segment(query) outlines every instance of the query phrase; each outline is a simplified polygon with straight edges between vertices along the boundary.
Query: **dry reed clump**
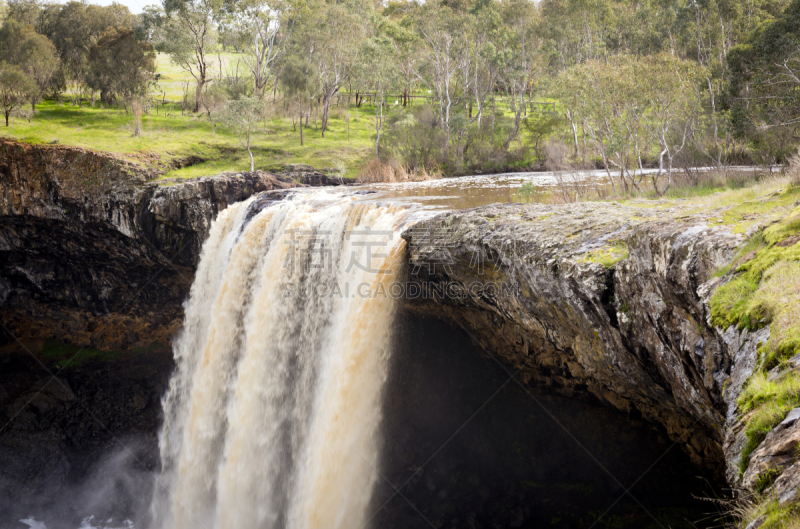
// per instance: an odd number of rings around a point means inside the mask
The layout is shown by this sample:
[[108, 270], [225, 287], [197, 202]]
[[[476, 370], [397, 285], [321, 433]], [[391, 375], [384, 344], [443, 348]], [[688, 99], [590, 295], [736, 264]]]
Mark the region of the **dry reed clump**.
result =
[[744, 529], [748, 527], [757, 527], [763, 529], [800, 529], [800, 510], [795, 502], [780, 503], [780, 499], [775, 494], [767, 493], [754, 494], [739, 490], [736, 499], [719, 502], [724, 507], [727, 502], [727, 513], [718, 519], [725, 529]]
[[560, 201], [567, 203], [590, 199], [590, 195], [594, 192], [599, 199], [605, 198], [610, 193], [607, 187], [595, 181], [587, 180], [586, 175], [581, 172], [577, 165], [569, 160], [570, 148], [563, 142], [556, 140], [549, 140], [542, 148], [545, 169], [552, 172], [556, 183], [553, 196], [557, 196]]
[[357, 181], [361, 183], [387, 183], [414, 182], [430, 180], [440, 178], [441, 174], [436, 171], [429, 172], [424, 168], [409, 171], [402, 165], [394, 160], [387, 162], [382, 161], [378, 159], [372, 159], [360, 170], [357, 177]]
[[787, 170], [787, 174], [790, 179], [791, 185], [796, 186], [800, 186], [800, 148], [797, 153], [790, 158]]

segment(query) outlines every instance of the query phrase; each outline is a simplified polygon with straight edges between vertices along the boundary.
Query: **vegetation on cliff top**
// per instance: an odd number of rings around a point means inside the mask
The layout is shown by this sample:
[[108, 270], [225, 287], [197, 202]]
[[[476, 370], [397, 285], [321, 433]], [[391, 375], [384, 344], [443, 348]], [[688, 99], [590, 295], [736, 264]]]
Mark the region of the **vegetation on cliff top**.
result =
[[767, 324], [771, 324], [771, 336], [764, 348], [764, 367], [769, 370], [782, 360], [800, 352], [800, 330], [796, 317], [800, 310], [800, 243], [800, 207], [797, 207], [782, 220], [750, 239], [748, 246], [756, 246], [740, 259], [744, 262], [736, 265], [736, 277], [719, 288], [711, 299], [711, 322], [716, 326], [724, 328], [735, 325], [742, 329], [755, 330]]
[[[800, 375], [791, 359], [800, 352], [800, 205], [797, 200], [800, 196], [800, 185], [795, 181], [789, 187], [762, 198], [751, 200], [749, 205], [755, 209], [755, 214], [741, 214], [748, 202], [729, 209], [722, 221], [737, 225], [750, 215], [769, 225], [752, 234], [729, 266], [719, 271], [719, 275], [732, 275], [731, 279], [716, 290], [710, 302], [712, 324], [723, 329], [732, 326], [753, 331], [769, 325], [770, 335], [767, 341], [759, 345], [758, 362], [755, 372], [747, 382], [737, 402], [744, 421], [746, 441], [739, 463], [740, 473], [747, 471], [751, 456], [772, 429], [783, 420], [788, 412], [800, 405]], [[756, 490], [750, 506], [741, 510], [742, 527], [759, 518], [762, 529], [793, 528], [800, 526], [800, 513], [790, 502], [782, 505], [767, 492], [780, 473], [780, 469], [768, 469], [756, 478]], [[800, 170], [796, 165], [789, 172]]]
[[[193, 155], [216, 160], [170, 177], [250, 167], [250, 157], [220, 120], [239, 100], [253, 100], [262, 125], [254, 141], [254, 165], [268, 169], [287, 162], [346, 167], [351, 176], [371, 158], [403, 165], [406, 172], [430, 171], [448, 175], [494, 172], [546, 165], [553, 169], [604, 167], [615, 193], [624, 194], [642, 189], [642, 167], [648, 164], [664, 169], [645, 178], [658, 194], [671, 187], [672, 169], [754, 162], [769, 167], [786, 160], [797, 148], [796, 96], [799, 61], [796, 24], [800, 0], [751, 0], [745, 10], [735, 2], [544, 0], [538, 3], [523, 0], [395, 1], [386, 3], [363, 1], [165, 0], [135, 16], [120, 4], [104, 7], [72, 1], [64, 5], [38, 0], [10, 0], [0, 19], [0, 90], [7, 112], [19, 114], [10, 133], [17, 137], [69, 143], [84, 142], [76, 128], [91, 128], [110, 137], [103, 147], [147, 162], [156, 157], [165, 168], [172, 159]], [[76, 109], [70, 122], [54, 111], [63, 100]], [[43, 96], [55, 102], [36, 117], [32, 108]], [[313, 141], [305, 141], [313, 121]], [[334, 134], [335, 113], [342, 114]]]

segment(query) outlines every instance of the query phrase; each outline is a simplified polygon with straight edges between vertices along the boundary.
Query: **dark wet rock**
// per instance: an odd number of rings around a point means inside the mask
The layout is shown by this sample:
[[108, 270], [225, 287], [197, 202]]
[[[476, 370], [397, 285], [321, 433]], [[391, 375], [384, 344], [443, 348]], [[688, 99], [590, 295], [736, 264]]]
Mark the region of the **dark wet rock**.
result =
[[569, 395], [584, 395], [643, 419], [663, 425], [672, 440], [678, 442], [696, 463], [722, 472], [734, 468], [743, 438], [730, 431], [737, 423], [736, 398], [755, 365], [756, 345], [769, 335], [717, 329], [708, 324], [708, 300], [721, 279], [712, 277], [715, 270], [729, 262], [745, 238], [724, 226], [710, 226], [703, 217], [604, 203], [563, 205], [502, 205], [439, 215], [406, 232], [414, 277], [430, 292], [437, 288], [455, 295], [445, 295], [441, 300], [416, 303], [417, 310], [444, 317], [465, 329], [488, 351], [500, 356], [530, 382]]
[[0, 506], [7, 508], [18, 502], [24, 497], [53, 496], [67, 481], [70, 470], [70, 465], [65, 452], [65, 440], [62, 434], [55, 430], [32, 431], [28, 430], [16, 430], [10, 434], [0, 435]]
[[351, 185], [356, 181], [340, 176], [337, 171], [332, 169], [324, 170], [318, 170], [311, 166], [306, 164], [287, 164], [280, 169], [277, 174], [283, 177], [300, 184], [311, 186], [328, 186]]
[[148, 180], [157, 175], [117, 156], [79, 148], [24, 144], [0, 138], [0, 318], [17, 337], [57, 337], [70, 342], [108, 350], [169, 340], [181, 323], [182, 303], [188, 292], [201, 248], [216, 215], [229, 205], [265, 191], [295, 187], [296, 182], [261, 171], [155, 183]]
[[26, 516], [33, 512], [44, 512], [57, 501], [78, 502], [82, 492], [75, 487], [98, 466], [98, 460], [115, 455], [129, 459], [124, 468], [106, 469], [107, 478], [127, 479], [123, 474], [135, 468], [150, 472], [158, 468], [157, 430], [161, 413], [160, 399], [173, 367], [171, 349], [166, 344], [146, 351], [132, 351], [97, 356], [87, 361], [74, 364], [60, 370], [54, 359], [36, 353], [36, 343], [24, 345], [13, 344], [0, 348], [0, 357], [4, 358], [0, 379], [9, 396], [5, 403], [0, 403], [0, 520], [8, 521], [12, 516]]

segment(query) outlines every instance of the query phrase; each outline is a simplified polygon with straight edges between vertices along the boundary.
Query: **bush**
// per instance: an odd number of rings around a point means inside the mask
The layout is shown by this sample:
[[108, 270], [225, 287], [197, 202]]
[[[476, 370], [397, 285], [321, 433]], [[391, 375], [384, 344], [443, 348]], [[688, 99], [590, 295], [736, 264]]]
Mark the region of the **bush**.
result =
[[438, 120], [432, 107], [428, 105], [424, 105], [409, 108], [402, 112], [392, 113], [387, 120], [387, 131], [382, 138], [384, 150], [403, 163], [410, 170], [439, 167], [445, 164], [442, 147], [444, 139], [444, 135], [438, 125]]
[[564, 125], [564, 118], [556, 112], [542, 110], [537, 108], [531, 111], [527, 117], [521, 121], [523, 129], [527, 134], [528, 141], [533, 150], [534, 155], [540, 160], [544, 160], [545, 156], [542, 148], [545, 141], [558, 132]]
[[440, 172], [450, 175], [505, 171], [518, 168], [527, 155], [527, 146], [516, 142], [506, 149], [505, 142], [511, 130], [512, 120], [498, 113], [494, 120], [488, 116], [470, 123], [467, 117], [462, 114], [454, 114], [451, 118], [451, 142], [448, 155], [445, 155], [445, 135], [441, 128], [438, 116], [434, 108], [429, 105], [419, 105], [390, 115], [387, 121], [387, 131], [382, 137], [382, 148], [393, 158], [401, 161], [404, 166], [412, 171], [422, 170]]

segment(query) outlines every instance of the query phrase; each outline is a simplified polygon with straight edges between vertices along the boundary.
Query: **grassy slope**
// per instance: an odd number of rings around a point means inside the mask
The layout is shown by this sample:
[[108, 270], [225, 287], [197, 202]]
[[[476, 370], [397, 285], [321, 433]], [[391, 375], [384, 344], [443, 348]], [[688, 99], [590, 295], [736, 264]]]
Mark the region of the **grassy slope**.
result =
[[[78, 107], [54, 101], [45, 101], [38, 105], [36, 114], [31, 123], [14, 116], [8, 129], [0, 125], [0, 135], [37, 143], [59, 143], [92, 148], [117, 153], [141, 162], [169, 164], [171, 160], [198, 154], [208, 162], [168, 172], [164, 178], [211, 175], [226, 171], [249, 170], [249, 158], [237, 139], [225, 129], [219, 128], [212, 135], [212, 126], [206, 115], [181, 114], [181, 101], [186, 87], [193, 98], [195, 82], [191, 75], [172, 63], [167, 55], [159, 54], [157, 58], [157, 72], [160, 76], [153, 97], [168, 104], [143, 116], [143, 135], [133, 138], [132, 117], [122, 108], [101, 108], [100, 103]], [[305, 163], [321, 169], [344, 167], [347, 176], [354, 177], [373, 155], [375, 136], [374, 106], [364, 102], [360, 108], [350, 105], [348, 133], [347, 106], [333, 106], [325, 139], [315, 127], [313, 110], [309, 126], [304, 129], [305, 145], [300, 147], [299, 131], [280, 106], [271, 109], [271, 118], [265, 124], [265, 132], [255, 135], [253, 145], [256, 167], [271, 170], [288, 163]], [[215, 57], [209, 73], [211, 78], [218, 78], [221, 67], [224, 71], [246, 71], [235, 53], [222, 53]], [[498, 112], [503, 113], [506, 105], [499, 101]], [[398, 110], [390, 100], [390, 112]], [[522, 130], [520, 139], [524, 141], [527, 133]], [[62, 99], [69, 100], [69, 92]]]
[[[164, 116], [164, 108], [143, 117], [143, 134], [133, 138], [131, 117], [122, 109], [80, 107], [49, 101], [39, 104], [37, 114], [31, 123], [14, 118], [9, 128], [0, 128], [0, 134], [35, 143], [47, 143], [56, 142], [123, 154], [133, 159], [142, 159], [143, 155], [155, 155], [164, 162], [194, 154], [212, 161], [170, 172], [168, 177], [189, 177], [214, 174], [228, 170], [248, 170], [249, 159], [234, 135], [219, 127], [213, 135], [211, 124], [205, 116], [187, 114], [182, 117], [179, 104], [168, 105], [168, 115]], [[343, 113], [336, 109], [330, 119], [328, 131], [324, 139], [313, 127], [313, 119], [305, 132], [305, 145], [300, 147], [299, 130], [292, 130], [291, 120], [286, 118], [273, 118], [266, 123], [267, 134], [259, 134], [254, 138], [253, 147], [257, 167], [267, 169], [274, 168], [286, 163], [306, 163], [319, 168], [333, 167], [339, 161], [345, 164], [349, 176], [353, 176], [358, 169], [372, 154], [371, 123], [371, 108], [351, 109], [349, 140]]]
[[[94, 108], [87, 105], [80, 107], [54, 101], [46, 101], [38, 105], [36, 114], [31, 123], [13, 117], [9, 128], [0, 126], [0, 135], [37, 143], [56, 142], [123, 154], [133, 160], [150, 161], [156, 157], [163, 163], [190, 155], [198, 155], [210, 161], [170, 172], [164, 177], [191, 177], [214, 174], [224, 171], [249, 169], [249, 159], [238, 140], [225, 129], [217, 128], [213, 135], [211, 123], [205, 115], [181, 114], [180, 102], [183, 92], [183, 83], [190, 80], [189, 89], [194, 90], [191, 76], [170, 63], [166, 56], [158, 55], [158, 72], [162, 74], [156, 93], [167, 100], [166, 115], [164, 106], [143, 116], [143, 135], [133, 138], [132, 118], [123, 108], [101, 108], [98, 102]], [[286, 163], [306, 163], [318, 168], [334, 167], [344, 164], [347, 176], [354, 176], [358, 170], [372, 155], [374, 147], [374, 106], [364, 105], [360, 108], [350, 107], [349, 135], [345, 107], [333, 107], [325, 139], [314, 126], [314, 113], [304, 133], [305, 145], [300, 147], [299, 130], [294, 128], [291, 118], [276, 116], [265, 123], [265, 133], [255, 135], [253, 147], [257, 168], [274, 169]], [[230, 68], [236, 58], [231, 54], [222, 54], [223, 67]]]
[[[708, 196], [692, 198], [688, 201], [706, 209], [710, 206], [723, 208], [715, 221], [730, 225], [740, 234], [757, 223], [766, 227], [755, 232], [742, 247], [730, 265], [718, 271], [718, 275], [727, 277], [728, 281], [713, 294], [711, 301], [711, 322], [722, 329], [734, 324], [741, 329], [753, 330], [770, 324], [771, 338], [759, 348], [759, 365], [737, 401], [744, 421], [747, 440], [739, 466], [742, 473], [747, 469], [750, 456], [772, 428], [784, 419], [787, 412], [800, 405], [800, 374], [787, 360], [800, 352], [800, 220], [800, 185], [782, 180], [764, 182], [748, 188], [726, 191]], [[763, 521], [762, 529], [800, 529], [800, 511], [797, 504], [791, 502], [781, 505], [766, 491], [781, 471], [773, 470], [760, 477], [756, 486], [756, 494], [736, 510], [741, 519], [741, 528], [760, 517]], [[769, 381], [768, 373], [775, 369], [783, 374]]]

